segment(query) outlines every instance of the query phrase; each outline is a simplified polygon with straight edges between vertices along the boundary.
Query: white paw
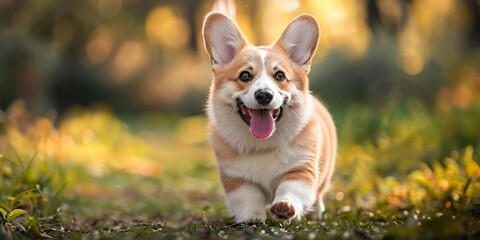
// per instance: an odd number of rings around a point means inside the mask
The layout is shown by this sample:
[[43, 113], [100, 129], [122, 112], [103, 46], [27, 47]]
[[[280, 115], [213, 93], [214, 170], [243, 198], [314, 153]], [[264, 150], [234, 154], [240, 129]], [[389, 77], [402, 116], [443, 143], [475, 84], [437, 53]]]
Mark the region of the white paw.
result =
[[263, 222], [266, 220], [266, 214], [264, 211], [263, 213], [241, 214], [236, 214], [235, 216], [235, 220], [237, 223], [246, 222], [254, 222], [258, 221]]

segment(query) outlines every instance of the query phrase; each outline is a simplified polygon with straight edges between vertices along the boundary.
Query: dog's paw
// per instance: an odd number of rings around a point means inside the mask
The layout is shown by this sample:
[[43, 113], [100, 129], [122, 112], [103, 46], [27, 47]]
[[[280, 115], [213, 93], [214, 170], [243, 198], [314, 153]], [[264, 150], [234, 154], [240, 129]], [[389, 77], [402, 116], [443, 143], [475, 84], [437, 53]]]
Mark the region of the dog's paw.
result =
[[275, 218], [282, 220], [290, 220], [296, 216], [296, 212], [294, 206], [289, 203], [285, 201], [281, 201], [272, 205], [271, 210], [271, 211]]
[[259, 222], [264, 222], [266, 219], [266, 214], [264, 210], [262, 213], [252, 214], [241, 214], [235, 215], [235, 222], [238, 223], [245, 223], [247, 224]]

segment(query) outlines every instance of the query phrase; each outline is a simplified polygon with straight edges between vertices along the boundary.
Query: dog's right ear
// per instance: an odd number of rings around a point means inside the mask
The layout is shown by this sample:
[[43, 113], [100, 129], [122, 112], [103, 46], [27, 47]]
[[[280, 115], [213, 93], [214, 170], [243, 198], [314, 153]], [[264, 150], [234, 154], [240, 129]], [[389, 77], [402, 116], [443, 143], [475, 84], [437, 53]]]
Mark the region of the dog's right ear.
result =
[[249, 44], [235, 22], [230, 18], [220, 13], [211, 13], [206, 16], [203, 27], [203, 36], [206, 49], [211, 59], [212, 68], [223, 67], [229, 64], [241, 49]]

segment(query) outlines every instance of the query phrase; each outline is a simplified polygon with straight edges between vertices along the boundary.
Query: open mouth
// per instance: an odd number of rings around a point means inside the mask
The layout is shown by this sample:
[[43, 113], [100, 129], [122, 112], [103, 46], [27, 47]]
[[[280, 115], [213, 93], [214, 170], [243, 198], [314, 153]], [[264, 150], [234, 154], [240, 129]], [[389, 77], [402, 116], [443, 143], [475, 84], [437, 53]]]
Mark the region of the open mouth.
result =
[[245, 106], [242, 101], [238, 98], [237, 103], [239, 110], [238, 112], [242, 119], [249, 125], [251, 133], [258, 139], [264, 139], [270, 137], [273, 132], [275, 128], [275, 124], [280, 120], [283, 111], [283, 107], [275, 109], [263, 108], [265, 109], [251, 109]]

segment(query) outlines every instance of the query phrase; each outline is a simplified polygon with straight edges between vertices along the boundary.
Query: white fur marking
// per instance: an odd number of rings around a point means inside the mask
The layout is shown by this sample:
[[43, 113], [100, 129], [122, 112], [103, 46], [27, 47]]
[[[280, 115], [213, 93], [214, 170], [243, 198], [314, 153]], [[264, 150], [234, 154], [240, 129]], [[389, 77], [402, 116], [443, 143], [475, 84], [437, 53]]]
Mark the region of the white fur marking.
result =
[[250, 132], [249, 128], [237, 114], [238, 109], [231, 104], [236, 103], [236, 99], [243, 96], [244, 92], [237, 92], [234, 84], [229, 82], [217, 89], [213, 89], [214, 85], [211, 86], [211, 95], [209, 99], [208, 110], [208, 114], [211, 120], [222, 137], [226, 141], [237, 151], [242, 154], [254, 151], [264, 151], [274, 149], [282, 149], [289, 148], [289, 145], [293, 139], [303, 128], [312, 114], [312, 104], [309, 96], [304, 94], [293, 86], [288, 90], [292, 93], [288, 105], [299, 105], [300, 107], [293, 108], [285, 107], [281, 119], [277, 124], [275, 132], [270, 138], [261, 140], [254, 138]]
[[257, 219], [263, 221], [266, 219], [265, 204], [265, 198], [263, 194], [259, 188], [253, 185], [245, 184], [240, 187], [232, 192], [228, 193], [226, 196], [227, 203], [230, 210], [235, 217], [236, 222], [243, 222], [257, 220]]
[[277, 189], [275, 195], [272, 205], [283, 201], [288, 203], [292, 205], [295, 210], [295, 214], [294, 218], [301, 217], [305, 212], [310, 210], [314, 203], [316, 199], [316, 193], [312, 190], [310, 186], [304, 182], [300, 181], [287, 181], [280, 183]]
[[274, 95], [273, 99], [268, 107], [274, 109], [280, 108], [283, 103], [285, 97], [290, 97], [286, 96], [276, 84], [271, 76], [268, 75], [268, 69], [274, 66], [266, 66], [266, 58], [268, 51], [263, 49], [258, 49], [258, 53], [261, 59], [261, 66], [259, 66], [261, 69], [259, 76], [255, 78], [253, 83], [251, 87], [247, 91], [247, 92], [240, 97], [242, 101], [248, 108], [257, 109], [266, 107], [260, 105], [255, 98], [255, 92], [260, 89], [269, 89], [273, 91]]
[[265, 66], [265, 61], [266, 63], [265, 58], [266, 60], [267, 51], [263, 49], [260, 49], [259, 52], [261, 58], [262, 66]]
[[321, 198], [320, 196], [317, 203], [316, 216], [314, 216], [318, 219], [322, 219], [322, 215], [324, 211], [325, 213], [326, 208], [323, 200], [323, 195]]
[[262, 186], [268, 195], [273, 196], [274, 193], [269, 191], [273, 191], [271, 188], [279, 183], [275, 181], [278, 176], [303, 165], [314, 157], [314, 153], [309, 152], [308, 150], [289, 148], [283, 148], [283, 149], [264, 154], [255, 154], [244, 156], [240, 161], [219, 161], [219, 166], [224, 173], [230, 176], [244, 179]]

